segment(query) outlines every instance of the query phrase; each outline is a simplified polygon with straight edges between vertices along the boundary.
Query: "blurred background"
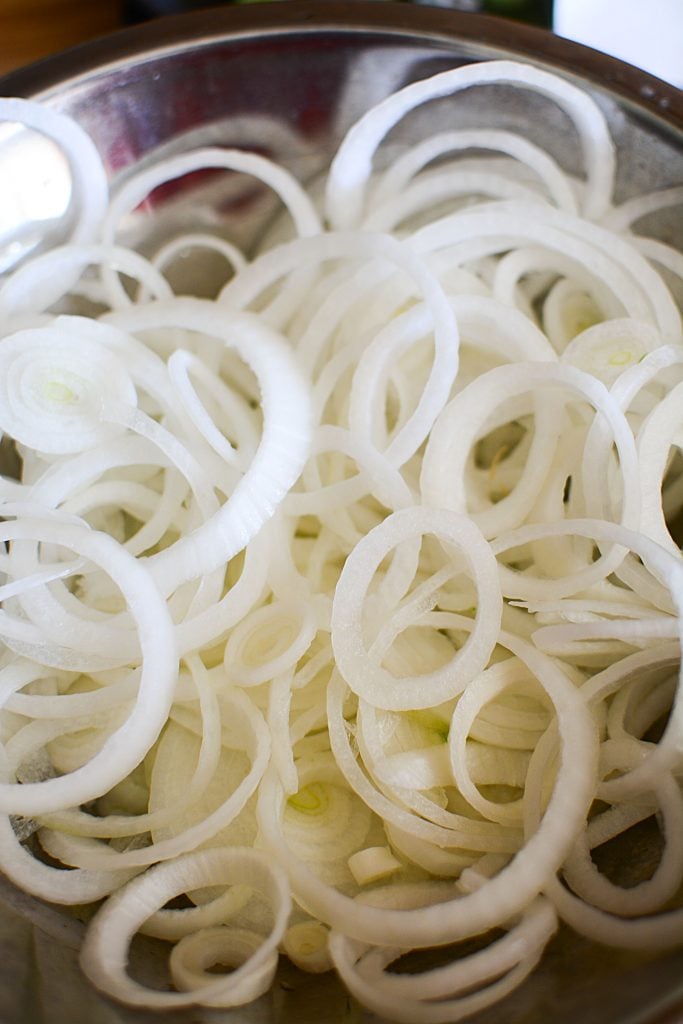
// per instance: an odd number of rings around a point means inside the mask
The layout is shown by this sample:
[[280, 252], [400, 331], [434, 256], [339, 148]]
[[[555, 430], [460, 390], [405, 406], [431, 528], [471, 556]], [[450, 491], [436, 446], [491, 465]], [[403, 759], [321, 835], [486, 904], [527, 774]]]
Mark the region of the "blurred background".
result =
[[[602, 50], [638, 66], [678, 86], [683, 88], [683, 0], [412, 0], [462, 10], [477, 11], [530, 22], [551, 28], [559, 34]], [[0, 75], [29, 62], [121, 27], [168, 14], [247, 0], [167, 0], [0, 0]]]

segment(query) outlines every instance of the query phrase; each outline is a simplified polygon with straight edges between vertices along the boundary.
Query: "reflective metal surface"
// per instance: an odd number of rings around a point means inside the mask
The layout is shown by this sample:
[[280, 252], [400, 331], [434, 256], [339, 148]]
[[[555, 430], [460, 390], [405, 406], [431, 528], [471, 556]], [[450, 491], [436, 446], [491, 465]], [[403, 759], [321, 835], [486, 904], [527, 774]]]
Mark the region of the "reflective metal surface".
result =
[[[292, 3], [215, 9], [138, 26], [19, 71], [0, 82], [1, 94], [38, 96], [75, 117], [93, 137], [113, 179], [124, 177], [128, 166], [159, 146], [172, 153], [194, 144], [253, 146], [285, 163], [306, 180], [322, 169], [343, 132], [363, 110], [402, 84], [460, 62], [483, 58], [521, 55], [594, 85], [609, 118], [622, 155], [619, 197], [680, 181], [683, 100], [681, 92], [638, 70], [529, 26], [473, 15], [405, 4]], [[64, 165], [57, 151], [31, 133], [4, 141], [1, 131], [2, 161], [14, 165], [13, 187], [0, 193], [0, 245], [21, 215], [25, 226], [21, 243], [0, 257], [0, 270], [37, 244], [66, 206]], [[577, 148], [571, 127], [552, 104], [522, 91], [486, 87], [461, 95], [456, 106], [444, 101], [414, 115], [400, 128], [403, 138], [418, 135], [422, 124], [491, 124], [520, 130], [549, 146], [568, 169], [575, 169]], [[189, 223], [221, 225], [240, 243], [255, 235], [270, 213], [269, 192], [225, 174], [199, 186], [196, 178], [165, 188], [146, 209], [165, 213], [153, 240]]]
[[[198, 143], [253, 147], [287, 164], [305, 181], [315, 181], [344, 131], [363, 110], [406, 82], [473, 59], [520, 56], [568, 74], [592, 90], [608, 115], [620, 153], [619, 198], [683, 181], [683, 94], [640, 71], [532, 28], [472, 15], [407, 5], [355, 3], [293, 3], [227, 8], [143, 25], [18, 72], [0, 82], [0, 94], [39, 97], [74, 116], [94, 138], [113, 180], [124, 178], [129, 165], [161, 147], [170, 153]], [[473, 1019], [482, 1024], [636, 1024], [683, 1021], [683, 952], [650, 957], [601, 949], [563, 931], [550, 945], [540, 968], [511, 998]], [[47, 914], [5, 883], [0, 891], [0, 1022], [60, 1024], [136, 1024], [159, 1019], [156, 1015], [126, 1010], [99, 998], [80, 978], [75, 953], [81, 925], [58, 909]], [[127, 224], [128, 233], [144, 247], [181, 227], [208, 225], [247, 248], [267, 228], [274, 211], [269, 194], [237, 175], [190, 176], [161, 190]], [[54, 219], [69, 203], [62, 158], [29, 133], [4, 129], [0, 137], [0, 177], [10, 164], [16, 168], [12, 199], [0, 197], [0, 242], [21, 217], [22, 242], [0, 255], [0, 270], [52, 236]], [[487, 86], [415, 113], [390, 138], [386, 153], [429, 127], [482, 124], [516, 129], [548, 146], [565, 167], [576, 170], [577, 148], [572, 128], [549, 101]], [[306, 976], [284, 963], [272, 991], [252, 1006], [238, 1011], [194, 1010], [168, 1017], [183, 1024], [205, 1021], [241, 1024], [334, 1024], [365, 1019], [332, 975]], [[683, 243], [683, 211], [643, 225], [648, 231]], [[145, 945], [140, 951], [141, 969], [154, 976], [159, 970], [159, 950]], [[654, 846], [646, 832], [627, 857], [650, 857]], [[41, 184], [28, 183], [26, 169], [38, 164]], [[211, 267], [201, 267], [199, 277], [210, 283]]]

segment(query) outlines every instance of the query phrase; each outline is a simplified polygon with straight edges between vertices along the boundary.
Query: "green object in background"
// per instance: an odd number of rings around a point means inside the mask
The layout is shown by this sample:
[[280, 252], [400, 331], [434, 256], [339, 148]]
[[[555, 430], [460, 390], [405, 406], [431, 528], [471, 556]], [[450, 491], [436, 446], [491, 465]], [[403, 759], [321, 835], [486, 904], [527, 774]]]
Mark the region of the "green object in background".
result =
[[529, 22], [546, 27], [552, 27], [552, 16], [553, 0], [483, 0], [483, 9], [485, 13], [506, 17]]
[[[402, 0], [408, 2], [474, 12], [481, 11], [490, 14], [528, 22], [547, 27], [552, 26], [553, 0]], [[206, 7], [263, 2], [263, 0], [122, 0], [124, 19], [127, 23], [134, 23], [163, 15]]]

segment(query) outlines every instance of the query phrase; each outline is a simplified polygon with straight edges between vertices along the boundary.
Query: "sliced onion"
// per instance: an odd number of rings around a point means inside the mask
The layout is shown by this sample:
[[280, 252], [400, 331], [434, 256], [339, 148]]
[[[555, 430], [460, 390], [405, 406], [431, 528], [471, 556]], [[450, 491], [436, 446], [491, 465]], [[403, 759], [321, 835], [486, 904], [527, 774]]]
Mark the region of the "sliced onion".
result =
[[[285, 878], [280, 870], [257, 850], [233, 848], [209, 850], [188, 854], [172, 862], [159, 865], [123, 888], [103, 906], [91, 924], [81, 951], [81, 967], [94, 985], [111, 997], [135, 1005], [169, 1008], [196, 1005], [229, 1006], [249, 1001], [260, 986], [260, 981], [252, 988], [256, 978], [263, 979], [263, 970], [274, 968], [272, 956], [285, 930], [291, 904]], [[208, 980], [204, 986], [186, 993], [154, 991], [133, 980], [125, 971], [129, 942], [153, 910], [177, 895], [197, 887], [234, 883], [246, 884], [262, 892], [272, 905], [274, 920], [273, 930], [255, 951], [225, 979]]]
[[[262, 155], [213, 147], [172, 154], [161, 146], [122, 174], [107, 208], [105, 174], [95, 148], [67, 119], [20, 101], [0, 101], [0, 113], [53, 137], [72, 165], [72, 204], [64, 223], [48, 226], [65, 243], [24, 261], [0, 286], [0, 428], [4, 434], [0, 536], [0, 867], [26, 892], [65, 905], [106, 899], [89, 927], [81, 959], [87, 975], [104, 994], [142, 1008], [233, 1007], [255, 1000], [272, 985], [280, 948], [305, 971], [336, 970], [366, 1008], [396, 1020], [447, 1022], [492, 1005], [532, 973], [560, 919], [595, 941], [633, 949], [670, 949], [682, 942], [681, 912], [669, 909], [683, 878], [682, 701], [679, 679], [683, 584], [676, 520], [683, 495], [679, 393], [683, 383], [683, 330], [675, 293], [683, 279], [683, 257], [664, 242], [635, 234], [639, 219], [680, 199], [679, 186], [614, 206], [615, 151], [600, 107], [576, 86], [535, 67], [496, 60], [460, 67], [401, 89], [363, 116], [342, 142], [327, 179], [307, 188]], [[212, 225], [165, 239], [162, 221], [135, 216], [138, 235], [152, 227], [151, 260], [114, 241], [128, 216], [159, 184], [205, 169], [251, 174], [274, 190], [284, 207], [248, 259]], [[568, 115], [583, 160], [576, 178], [523, 135], [492, 128], [445, 128], [391, 154], [388, 170], [371, 175], [375, 151], [401, 118], [432, 98], [457, 122], [458, 92], [479, 85], [530, 90]], [[653, 872], [625, 889], [599, 871], [592, 852], [656, 816], [664, 845]], [[150, 989], [127, 973], [128, 945], [138, 931], [176, 944], [169, 961], [171, 991]], [[230, 265], [216, 301], [173, 294], [195, 288], [178, 255], [206, 247]], [[389, 969], [408, 951], [486, 937], [480, 951], [418, 974]], [[274, 125], [242, 118], [248, 138]], [[669, 714], [659, 743], [650, 731]]]

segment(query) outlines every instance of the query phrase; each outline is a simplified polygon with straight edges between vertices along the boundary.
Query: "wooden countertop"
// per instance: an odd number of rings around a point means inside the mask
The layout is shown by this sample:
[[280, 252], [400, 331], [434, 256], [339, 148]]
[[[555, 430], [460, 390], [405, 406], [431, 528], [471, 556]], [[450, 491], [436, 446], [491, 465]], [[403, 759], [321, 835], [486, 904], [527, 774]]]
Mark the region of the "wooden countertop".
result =
[[121, 25], [121, 0], [0, 0], [0, 75], [30, 62], [116, 29]]

